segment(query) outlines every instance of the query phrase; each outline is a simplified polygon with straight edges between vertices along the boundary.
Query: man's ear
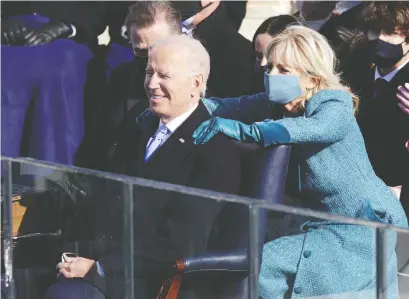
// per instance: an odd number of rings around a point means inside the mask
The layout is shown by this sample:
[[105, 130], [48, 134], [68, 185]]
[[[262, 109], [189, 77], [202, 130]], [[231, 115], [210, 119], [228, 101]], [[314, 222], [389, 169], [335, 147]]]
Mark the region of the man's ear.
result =
[[192, 89], [194, 90], [192, 91], [196, 91], [202, 87], [204, 82], [204, 79], [202, 74], [196, 74], [194, 77]]

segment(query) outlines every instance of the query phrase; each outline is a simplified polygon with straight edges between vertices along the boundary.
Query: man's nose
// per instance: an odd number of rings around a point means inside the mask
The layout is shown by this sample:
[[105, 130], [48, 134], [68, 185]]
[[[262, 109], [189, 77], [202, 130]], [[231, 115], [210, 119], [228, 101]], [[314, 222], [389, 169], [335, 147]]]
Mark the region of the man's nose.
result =
[[159, 87], [159, 82], [158, 77], [155, 72], [155, 74], [152, 75], [149, 79], [148, 88], [151, 89], [155, 89]]

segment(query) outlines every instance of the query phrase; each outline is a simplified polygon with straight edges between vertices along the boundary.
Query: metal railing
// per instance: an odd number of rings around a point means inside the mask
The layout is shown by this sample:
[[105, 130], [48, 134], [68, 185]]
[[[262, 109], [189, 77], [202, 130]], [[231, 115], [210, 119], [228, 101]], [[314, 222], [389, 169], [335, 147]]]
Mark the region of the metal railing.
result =
[[123, 212], [123, 233], [127, 242], [123, 246], [123, 253], [127, 260], [124, 264], [125, 282], [124, 280], [125, 298], [135, 298], [134, 273], [134, 257], [132, 253], [134, 240], [133, 223], [134, 219], [133, 210], [134, 187], [146, 188], [196, 197], [221, 203], [231, 203], [248, 206], [249, 215], [249, 259], [248, 286], [249, 298], [259, 299], [258, 278], [261, 258], [259, 250], [259, 218], [260, 213], [266, 211], [282, 215], [289, 215], [366, 227], [374, 230], [376, 237], [375, 250], [376, 254], [374, 267], [376, 272], [376, 298], [387, 298], [387, 263], [385, 258], [387, 242], [385, 238], [385, 232], [392, 231], [409, 239], [409, 235], [407, 230], [384, 224], [340, 216], [312, 210], [277, 204], [271, 204], [250, 198], [166, 183], [87, 169], [39, 161], [33, 159], [23, 158], [18, 159], [2, 157], [2, 188], [3, 220], [2, 224], [3, 232], [3, 257], [5, 269], [4, 277], [6, 298], [12, 299], [16, 298], [13, 273], [13, 251], [12, 188], [13, 184], [18, 183], [21, 177], [34, 176], [36, 180], [33, 184], [44, 187], [44, 181], [51, 181], [57, 185], [61, 183], [63, 174], [76, 174], [86, 178], [91, 178], [106, 181], [115, 182], [122, 186]]

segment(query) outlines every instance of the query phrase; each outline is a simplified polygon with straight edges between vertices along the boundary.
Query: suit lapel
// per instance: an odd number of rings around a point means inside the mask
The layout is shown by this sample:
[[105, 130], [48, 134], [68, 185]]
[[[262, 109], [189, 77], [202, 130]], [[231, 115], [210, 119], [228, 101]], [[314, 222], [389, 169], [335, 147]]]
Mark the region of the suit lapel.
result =
[[173, 182], [172, 174], [180, 168], [183, 163], [193, 151], [196, 146], [193, 143], [192, 134], [198, 125], [205, 120], [209, 118], [209, 113], [200, 100], [199, 105], [193, 113], [189, 117], [168, 139], [149, 159], [142, 169], [142, 176], [150, 177], [154, 175], [156, 179], [159, 179]]
[[391, 81], [390, 80], [391, 85], [396, 86], [402, 85], [407, 82], [409, 82], [409, 63], [407, 63], [403, 68], [399, 70], [395, 76], [393, 77]]
[[149, 116], [139, 116], [136, 123], [139, 131], [135, 133], [137, 138], [135, 143], [136, 147], [137, 154], [133, 156], [136, 158], [135, 163], [135, 168], [138, 172], [137, 175], [140, 176], [145, 166], [145, 157], [146, 147], [149, 140], [155, 133], [158, 127], [159, 122], [159, 118], [152, 114], [147, 115]]

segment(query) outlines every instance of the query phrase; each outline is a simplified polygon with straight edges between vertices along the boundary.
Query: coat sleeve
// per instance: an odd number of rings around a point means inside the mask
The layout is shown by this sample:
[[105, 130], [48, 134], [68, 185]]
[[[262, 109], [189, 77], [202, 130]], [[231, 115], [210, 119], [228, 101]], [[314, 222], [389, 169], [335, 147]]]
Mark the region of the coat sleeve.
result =
[[97, 36], [105, 30], [106, 24], [104, 16], [105, 16], [107, 8], [107, 2], [97, 1], [14, 1], [7, 1], [1, 3], [2, 11], [2, 18], [13, 16], [36, 13], [49, 18], [53, 21], [62, 21], [68, 25], [74, 25], [76, 28], [76, 35], [74, 38], [80, 42], [89, 43], [96, 42]]
[[253, 95], [248, 95], [235, 98], [218, 98], [214, 97], [207, 99], [203, 99], [203, 102], [211, 115], [231, 119], [238, 120], [249, 124], [258, 121], [273, 117], [274, 104], [270, 101], [265, 93], [260, 93]]
[[281, 144], [285, 143], [306, 144], [312, 143], [319, 144], [331, 144], [343, 139], [356, 121], [353, 114], [352, 101], [351, 97], [345, 93], [332, 96], [325, 92], [322, 94], [318, 94], [313, 97], [307, 105], [305, 115], [292, 118], [286, 118], [276, 121], [266, 120], [263, 122], [257, 122], [256, 124], [260, 130], [264, 141], [264, 146], [268, 146], [272, 144]]
[[229, 19], [225, 11], [223, 3], [221, 3], [214, 13], [199, 24], [195, 32], [195, 34], [202, 42], [209, 52], [211, 59], [211, 71], [208, 84], [211, 95], [219, 97], [237, 97], [243, 95], [260, 92], [263, 90], [255, 90], [254, 87], [256, 79], [254, 73], [255, 52], [254, 52], [250, 41], [237, 32], [233, 24]]
[[[97, 36], [101, 34], [105, 29], [107, 25], [105, 18], [107, 8], [107, 4], [103, 2], [97, 2], [80, 1], [76, 2], [72, 2], [71, 4], [63, 4], [67, 6], [66, 8], [64, 6], [60, 7], [59, 14], [60, 19], [68, 24], [71, 24], [75, 26], [77, 30], [77, 35], [73, 38], [81, 42], [88, 43], [97, 41]], [[57, 3], [60, 5], [63, 3]]]

